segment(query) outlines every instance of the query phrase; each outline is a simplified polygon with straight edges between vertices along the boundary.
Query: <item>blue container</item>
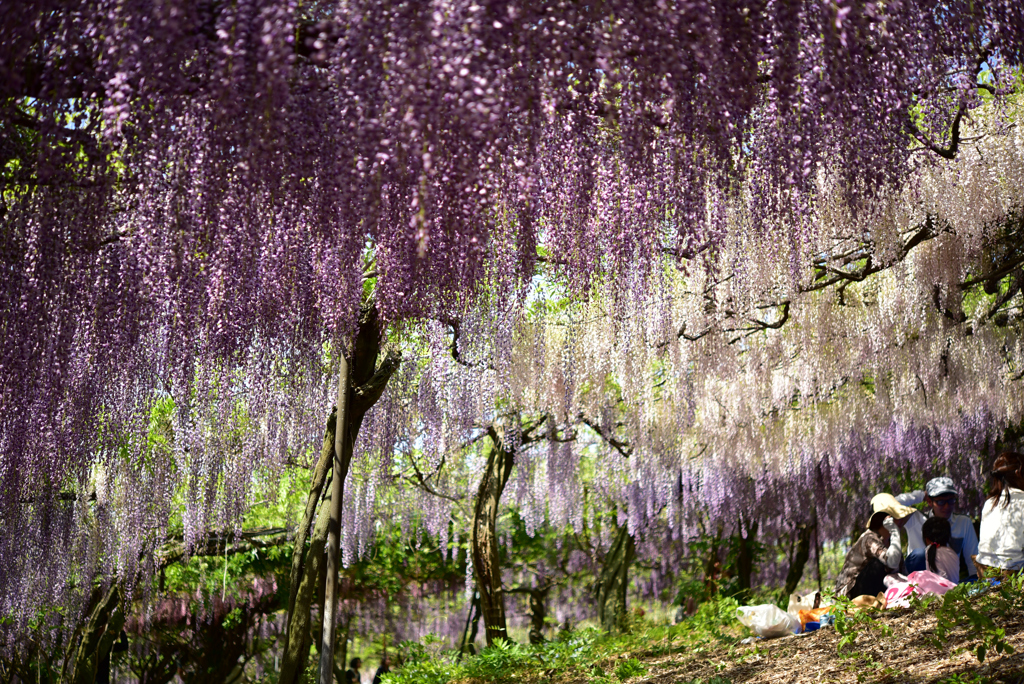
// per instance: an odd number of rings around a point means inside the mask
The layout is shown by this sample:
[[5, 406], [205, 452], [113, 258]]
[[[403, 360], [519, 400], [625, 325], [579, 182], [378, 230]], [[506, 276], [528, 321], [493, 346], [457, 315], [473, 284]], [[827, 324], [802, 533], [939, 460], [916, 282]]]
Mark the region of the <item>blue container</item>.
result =
[[804, 628], [804, 632], [810, 632], [818, 630], [820, 627], [820, 622], [813, 621], [805, 623]]

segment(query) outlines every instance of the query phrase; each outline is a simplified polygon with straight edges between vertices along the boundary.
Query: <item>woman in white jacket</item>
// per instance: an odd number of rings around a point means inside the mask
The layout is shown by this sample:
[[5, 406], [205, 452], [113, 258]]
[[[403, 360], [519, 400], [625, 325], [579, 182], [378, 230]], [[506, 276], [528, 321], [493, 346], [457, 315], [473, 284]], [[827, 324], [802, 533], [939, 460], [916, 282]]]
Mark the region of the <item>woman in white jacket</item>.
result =
[[990, 493], [983, 507], [976, 564], [1010, 572], [1024, 568], [1024, 455], [1006, 451], [996, 459], [991, 472]]

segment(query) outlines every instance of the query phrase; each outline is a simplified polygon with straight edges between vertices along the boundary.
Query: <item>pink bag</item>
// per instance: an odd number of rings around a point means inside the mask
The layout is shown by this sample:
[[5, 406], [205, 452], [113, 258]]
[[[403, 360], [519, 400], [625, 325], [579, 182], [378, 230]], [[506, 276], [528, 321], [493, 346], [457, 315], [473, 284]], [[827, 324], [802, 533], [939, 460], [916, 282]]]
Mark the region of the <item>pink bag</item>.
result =
[[956, 584], [934, 573], [925, 570], [911, 573], [907, 582], [902, 582], [894, 585], [885, 591], [886, 608], [909, 607], [909, 597], [915, 593], [923, 595], [929, 594], [941, 595], [950, 589], [956, 586]]

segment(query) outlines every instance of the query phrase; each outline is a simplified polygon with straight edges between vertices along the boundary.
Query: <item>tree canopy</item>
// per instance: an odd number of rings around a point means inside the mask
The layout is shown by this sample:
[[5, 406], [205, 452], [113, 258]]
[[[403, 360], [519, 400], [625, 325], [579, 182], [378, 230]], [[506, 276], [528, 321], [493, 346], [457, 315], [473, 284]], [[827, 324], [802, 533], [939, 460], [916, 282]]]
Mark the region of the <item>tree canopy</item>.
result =
[[[83, 2], [33, 0], [8, 8], [0, 22], [0, 260], [0, 522], [28, 534], [0, 538], [0, 609], [25, 615], [90, 573], [52, 550], [76, 547], [97, 568], [130, 574], [166, 531], [170, 508], [184, 499], [186, 536], [239, 520], [253, 493], [320, 444], [338, 360], [370, 305], [379, 317], [383, 349], [401, 349], [407, 361], [363, 430], [357, 456], [391, 461], [395, 446], [423, 455], [439, 479], [450, 452], [491, 424], [527, 419], [554, 439], [541, 471], [558, 484], [533, 501], [568, 524], [583, 513], [570, 505], [583, 437], [589, 435], [631, 532], [668, 510], [686, 535], [701, 516], [735, 521], [743, 508], [774, 519], [806, 500], [801, 490], [860, 493], [903, 472], [948, 468], [976, 487], [979, 471], [959, 458], [1020, 422], [1022, 408], [1007, 384], [1020, 378], [1022, 147], [1016, 96], [1024, 37], [1024, 8], [1018, 2], [542, 2]], [[349, 553], [368, 538], [375, 494], [389, 470], [373, 463], [346, 501]], [[449, 523], [444, 497], [405, 502], [434, 519], [433, 534]], [[824, 500], [822, 516], [835, 534], [856, 498]], [[102, 516], [102, 544], [82, 531]]]

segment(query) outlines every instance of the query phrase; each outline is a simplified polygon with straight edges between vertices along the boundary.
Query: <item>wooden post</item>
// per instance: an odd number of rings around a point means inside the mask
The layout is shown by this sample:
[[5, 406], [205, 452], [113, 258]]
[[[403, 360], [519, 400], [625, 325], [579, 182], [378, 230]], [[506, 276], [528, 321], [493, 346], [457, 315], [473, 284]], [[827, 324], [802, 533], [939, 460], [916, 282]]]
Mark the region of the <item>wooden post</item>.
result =
[[333, 684], [333, 664], [335, 632], [340, 541], [340, 529], [344, 483], [349, 464], [342, 459], [349, 415], [348, 404], [350, 367], [343, 348], [340, 355], [334, 458], [332, 473], [330, 515], [328, 526], [327, 561], [327, 574], [323, 610], [324, 619], [320, 652], [320, 684]]

